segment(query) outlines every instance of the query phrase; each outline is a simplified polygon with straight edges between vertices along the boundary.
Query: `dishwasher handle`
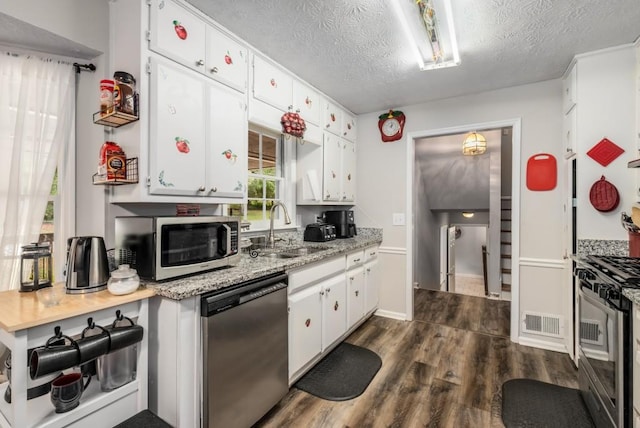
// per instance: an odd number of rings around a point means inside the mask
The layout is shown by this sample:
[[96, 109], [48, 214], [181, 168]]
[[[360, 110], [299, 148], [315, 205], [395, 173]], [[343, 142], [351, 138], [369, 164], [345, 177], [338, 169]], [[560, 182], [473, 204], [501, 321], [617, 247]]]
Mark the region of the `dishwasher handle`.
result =
[[201, 296], [201, 317], [207, 317], [212, 316], [255, 299], [287, 287], [287, 275], [283, 273], [268, 276], [249, 281]]

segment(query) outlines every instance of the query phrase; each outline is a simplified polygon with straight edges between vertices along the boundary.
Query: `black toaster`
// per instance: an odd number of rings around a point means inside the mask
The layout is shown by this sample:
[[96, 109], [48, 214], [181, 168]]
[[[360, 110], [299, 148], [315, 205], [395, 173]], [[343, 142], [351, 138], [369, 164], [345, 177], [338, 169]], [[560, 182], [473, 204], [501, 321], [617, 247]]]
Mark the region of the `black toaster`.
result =
[[313, 223], [306, 226], [304, 233], [304, 241], [315, 242], [324, 242], [336, 239], [336, 231], [335, 226], [329, 224], [319, 223]]

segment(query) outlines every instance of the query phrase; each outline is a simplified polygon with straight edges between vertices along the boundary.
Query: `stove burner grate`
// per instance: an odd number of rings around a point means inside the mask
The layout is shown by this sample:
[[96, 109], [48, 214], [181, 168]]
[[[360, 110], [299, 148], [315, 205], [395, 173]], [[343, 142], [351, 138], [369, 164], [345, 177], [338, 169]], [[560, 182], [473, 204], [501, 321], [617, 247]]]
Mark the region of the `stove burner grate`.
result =
[[640, 258], [636, 258], [619, 256], [587, 256], [588, 259], [594, 268], [611, 277], [615, 277], [616, 280], [623, 282], [623, 285], [633, 285], [640, 286]]

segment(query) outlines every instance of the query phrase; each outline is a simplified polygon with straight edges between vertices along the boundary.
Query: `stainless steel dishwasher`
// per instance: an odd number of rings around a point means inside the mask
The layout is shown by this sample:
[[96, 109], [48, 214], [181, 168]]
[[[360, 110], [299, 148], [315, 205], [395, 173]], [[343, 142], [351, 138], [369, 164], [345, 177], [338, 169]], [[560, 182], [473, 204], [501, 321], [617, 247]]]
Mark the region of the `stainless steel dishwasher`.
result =
[[287, 300], [287, 275], [282, 273], [246, 282], [201, 296], [201, 312], [203, 332], [203, 427], [250, 427], [271, 409], [288, 391], [288, 323]]

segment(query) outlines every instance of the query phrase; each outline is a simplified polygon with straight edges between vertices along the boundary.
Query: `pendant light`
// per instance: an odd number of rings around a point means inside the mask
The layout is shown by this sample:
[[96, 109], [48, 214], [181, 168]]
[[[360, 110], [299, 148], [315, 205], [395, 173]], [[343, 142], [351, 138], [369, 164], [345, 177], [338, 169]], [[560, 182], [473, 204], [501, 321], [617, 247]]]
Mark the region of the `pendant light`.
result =
[[486, 152], [487, 146], [487, 141], [483, 135], [475, 132], [471, 132], [464, 139], [462, 151], [463, 155], [480, 155]]

